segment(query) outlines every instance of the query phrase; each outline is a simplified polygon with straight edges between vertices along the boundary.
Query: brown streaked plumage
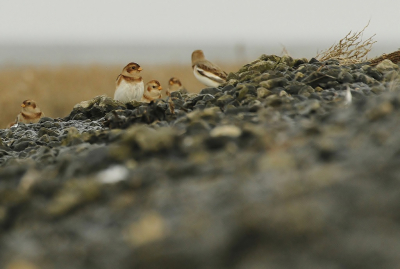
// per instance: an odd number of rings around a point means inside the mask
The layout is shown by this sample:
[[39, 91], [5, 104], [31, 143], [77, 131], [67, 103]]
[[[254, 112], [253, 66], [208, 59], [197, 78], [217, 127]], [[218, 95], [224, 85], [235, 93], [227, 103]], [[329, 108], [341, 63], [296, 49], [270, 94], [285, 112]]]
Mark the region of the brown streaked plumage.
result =
[[118, 87], [120, 85], [122, 80], [124, 80], [128, 82], [141, 82], [142, 80], [142, 78], [141, 77], [137, 78], [125, 76], [120, 74], [118, 77], [116, 83]]
[[[182, 87], [182, 83], [181, 82], [178, 78], [174, 77], [171, 77], [169, 81], [169, 85], [172, 86], [176, 85], [177, 86]], [[179, 90], [178, 88], [177, 90]]]
[[168, 83], [168, 89], [166, 91], [166, 95], [169, 96], [170, 96], [171, 93], [175, 91], [180, 91], [184, 93], [187, 93], [187, 90], [183, 87], [181, 82], [178, 78], [174, 77], [171, 77]]
[[44, 114], [36, 104], [37, 103], [33, 100], [28, 99], [30, 100], [24, 100], [22, 104], [21, 105], [22, 108], [20, 113], [18, 114], [16, 119], [14, 123], [10, 123], [9, 127], [13, 126], [14, 124], [19, 123], [21, 122], [26, 124], [31, 123], [35, 123], [39, 122], [40, 118], [44, 117]]
[[195, 50], [192, 54], [192, 67], [195, 77], [202, 83], [207, 86], [212, 87], [216, 87], [220, 85], [226, 81], [227, 75], [221, 68], [205, 59], [204, 54], [202, 50]]
[[125, 103], [129, 102], [133, 100], [140, 101], [143, 95], [144, 89], [143, 79], [139, 74], [142, 70], [139, 64], [132, 62], [123, 68], [121, 74], [117, 77], [116, 84], [116, 88], [114, 96], [114, 99]]
[[150, 80], [146, 85], [144, 93], [142, 98], [142, 102], [150, 102], [157, 99], [160, 99], [162, 95], [161, 94], [162, 87], [161, 86], [160, 82], [156, 80]]

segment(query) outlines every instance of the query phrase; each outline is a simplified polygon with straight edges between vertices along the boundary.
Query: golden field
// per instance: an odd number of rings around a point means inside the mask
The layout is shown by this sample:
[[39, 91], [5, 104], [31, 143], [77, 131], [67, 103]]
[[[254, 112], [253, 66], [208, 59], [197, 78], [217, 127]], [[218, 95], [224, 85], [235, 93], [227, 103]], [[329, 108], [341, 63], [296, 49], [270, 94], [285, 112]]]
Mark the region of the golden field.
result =
[[[1, 109], [0, 118], [0, 128], [6, 128], [9, 123], [14, 121], [21, 108], [20, 106], [23, 101], [27, 99], [31, 99], [35, 100], [46, 116], [53, 118], [68, 116], [75, 104], [84, 100], [88, 100], [99, 95], [106, 95], [113, 98], [115, 87], [115, 81], [124, 66], [95, 65], [79, 66], [68, 65], [68, 66], [8, 66], [0, 68], [0, 105]], [[204, 86], [195, 79], [190, 65], [151, 65], [141, 64], [143, 70], [141, 73], [145, 83], [150, 80], [155, 79], [159, 80], [165, 90], [168, 86], [168, 80], [173, 76], [178, 77], [189, 92], [199, 92]], [[230, 64], [217, 63], [228, 73], [237, 71], [244, 63]]]

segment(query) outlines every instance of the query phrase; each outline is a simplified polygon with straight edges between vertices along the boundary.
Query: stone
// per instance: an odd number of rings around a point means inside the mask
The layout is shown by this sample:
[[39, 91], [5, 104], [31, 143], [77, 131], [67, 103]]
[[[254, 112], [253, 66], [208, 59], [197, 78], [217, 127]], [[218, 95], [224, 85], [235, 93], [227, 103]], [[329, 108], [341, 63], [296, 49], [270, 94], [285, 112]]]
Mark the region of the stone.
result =
[[[317, 59], [292, 59], [288, 56], [263, 55], [231, 74], [228, 82], [217, 88], [206, 88], [200, 93], [173, 93], [168, 100], [157, 100], [151, 103], [133, 102], [122, 104], [102, 95], [74, 106], [69, 116], [57, 119], [45, 118], [37, 124], [20, 124], [9, 129], [0, 129], [0, 235], [0, 268], [16, 267], [61, 268], [109, 268], [111, 263], [116, 268], [241, 268], [254, 267], [289, 268], [293, 267], [312, 268], [327, 263], [333, 268], [369, 268], [392, 267], [400, 261], [397, 252], [382, 248], [382, 242], [390, 242], [390, 249], [400, 249], [396, 235], [400, 230], [398, 212], [400, 182], [398, 176], [400, 98], [399, 70], [393, 66], [379, 70], [367, 62], [343, 66], [335, 58], [320, 63]], [[353, 103], [345, 105], [343, 96], [349, 86]]]
[[276, 87], [283, 87], [287, 85], [288, 84], [288, 80], [285, 78], [277, 78], [273, 79], [268, 79], [270, 80], [260, 82], [260, 86], [270, 90]]
[[315, 91], [311, 86], [307, 85], [303, 86], [299, 91], [298, 94], [301, 95], [305, 96], [306, 97], [310, 97], [311, 94], [315, 92]]
[[389, 59], [385, 59], [376, 66], [376, 68], [379, 72], [384, 73], [388, 71], [395, 70], [399, 70], [399, 66], [395, 64], [391, 61]]
[[200, 94], [207, 94], [214, 95], [218, 93], [219, 92], [221, 92], [221, 90], [217, 88], [204, 88], [206, 89], [202, 89], [200, 92]]
[[219, 106], [223, 106], [229, 103], [234, 100], [233, 96], [229, 95], [225, 95], [221, 96], [221, 97], [217, 99], [216, 104]]
[[320, 107], [320, 101], [316, 100], [307, 100], [297, 104], [296, 106], [300, 115], [307, 115], [318, 110]]
[[40, 117], [39, 123], [52, 122], [54, 122], [54, 119], [47, 117], [42, 117], [41, 119]]
[[377, 86], [373, 86], [371, 89], [372, 92], [376, 94], [380, 94], [385, 91], [385, 87], [383, 85], [379, 85]]
[[218, 126], [211, 130], [210, 135], [212, 137], [231, 137], [235, 138], [240, 136], [242, 133], [242, 131], [237, 127], [233, 125], [226, 125], [222, 126]]
[[264, 98], [272, 94], [273, 93], [269, 90], [263, 87], [259, 87], [258, 89], [257, 87], [257, 98]]
[[57, 137], [58, 135], [58, 133], [57, 132], [50, 129], [44, 128], [45, 127], [41, 128], [40, 129], [38, 133], [38, 137], [42, 137], [44, 135], [52, 136]]
[[255, 70], [261, 73], [263, 73], [268, 70], [272, 70], [276, 65], [276, 63], [270, 60], [266, 61], [261, 60], [251, 65], [248, 69], [249, 70]]

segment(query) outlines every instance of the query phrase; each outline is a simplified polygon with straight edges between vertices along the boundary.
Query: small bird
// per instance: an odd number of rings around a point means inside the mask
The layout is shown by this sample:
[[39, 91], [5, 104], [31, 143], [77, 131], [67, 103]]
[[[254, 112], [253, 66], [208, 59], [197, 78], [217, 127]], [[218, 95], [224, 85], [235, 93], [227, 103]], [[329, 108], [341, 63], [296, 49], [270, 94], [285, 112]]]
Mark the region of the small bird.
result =
[[26, 124], [31, 123], [35, 123], [39, 122], [40, 118], [44, 117], [44, 114], [36, 104], [36, 102], [32, 100], [25, 100], [21, 105], [22, 108], [20, 113], [18, 114], [16, 119], [14, 123], [10, 123], [9, 127], [21, 122]]
[[221, 68], [205, 59], [204, 54], [202, 50], [195, 50], [192, 54], [192, 67], [194, 75], [200, 82], [207, 86], [212, 87], [216, 87], [220, 85], [226, 81], [227, 75]]
[[129, 102], [133, 100], [140, 101], [143, 95], [144, 89], [143, 79], [139, 74], [142, 69], [139, 64], [132, 62], [123, 68], [122, 73], [117, 77], [116, 84], [116, 88], [114, 96], [114, 99], [125, 103]]
[[166, 95], [169, 96], [170, 96], [172, 92], [177, 91], [184, 92], [182, 93], [187, 93], [187, 90], [183, 87], [181, 82], [178, 78], [174, 77], [171, 77], [168, 83], [168, 89], [166, 91]]
[[148, 102], [148, 103], [156, 99], [160, 99], [161, 97], [161, 92], [162, 88], [159, 81], [155, 80], [150, 80], [146, 85], [145, 90], [143, 96], [141, 100], [143, 102]]

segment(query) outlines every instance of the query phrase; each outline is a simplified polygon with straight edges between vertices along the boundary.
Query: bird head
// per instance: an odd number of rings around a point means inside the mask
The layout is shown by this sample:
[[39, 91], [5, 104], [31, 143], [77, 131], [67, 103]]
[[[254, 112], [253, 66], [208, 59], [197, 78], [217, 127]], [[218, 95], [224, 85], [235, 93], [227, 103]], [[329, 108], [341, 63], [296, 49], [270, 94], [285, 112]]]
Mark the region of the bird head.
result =
[[192, 54], [192, 64], [193, 64], [198, 61], [203, 60], [205, 60], [205, 58], [204, 54], [202, 50], [195, 50]]
[[143, 69], [141, 68], [139, 64], [132, 62], [130, 63], [124, 67], [123, 71], [123, 75], [131, 76], [139, 74]]
[[174, 77], [172, 77], [171, 79], [170, 77], [169, 84], [170, 86], [174, 85], [178, 85], [181, 86], [182, 84], [178, 78]]
[[35, 109], [36, 107], [36, 102], [32, 100], [28, 99], [30, 100], [24, 100], [22, 104], [21, 105], [22, 108], [26, 110], [27, 109]]
[[147, 90], [149, 91], [156, 90], [161, 91], [162, 89], [160, 82], [156, 80], [152, 80], [147, 83]]

